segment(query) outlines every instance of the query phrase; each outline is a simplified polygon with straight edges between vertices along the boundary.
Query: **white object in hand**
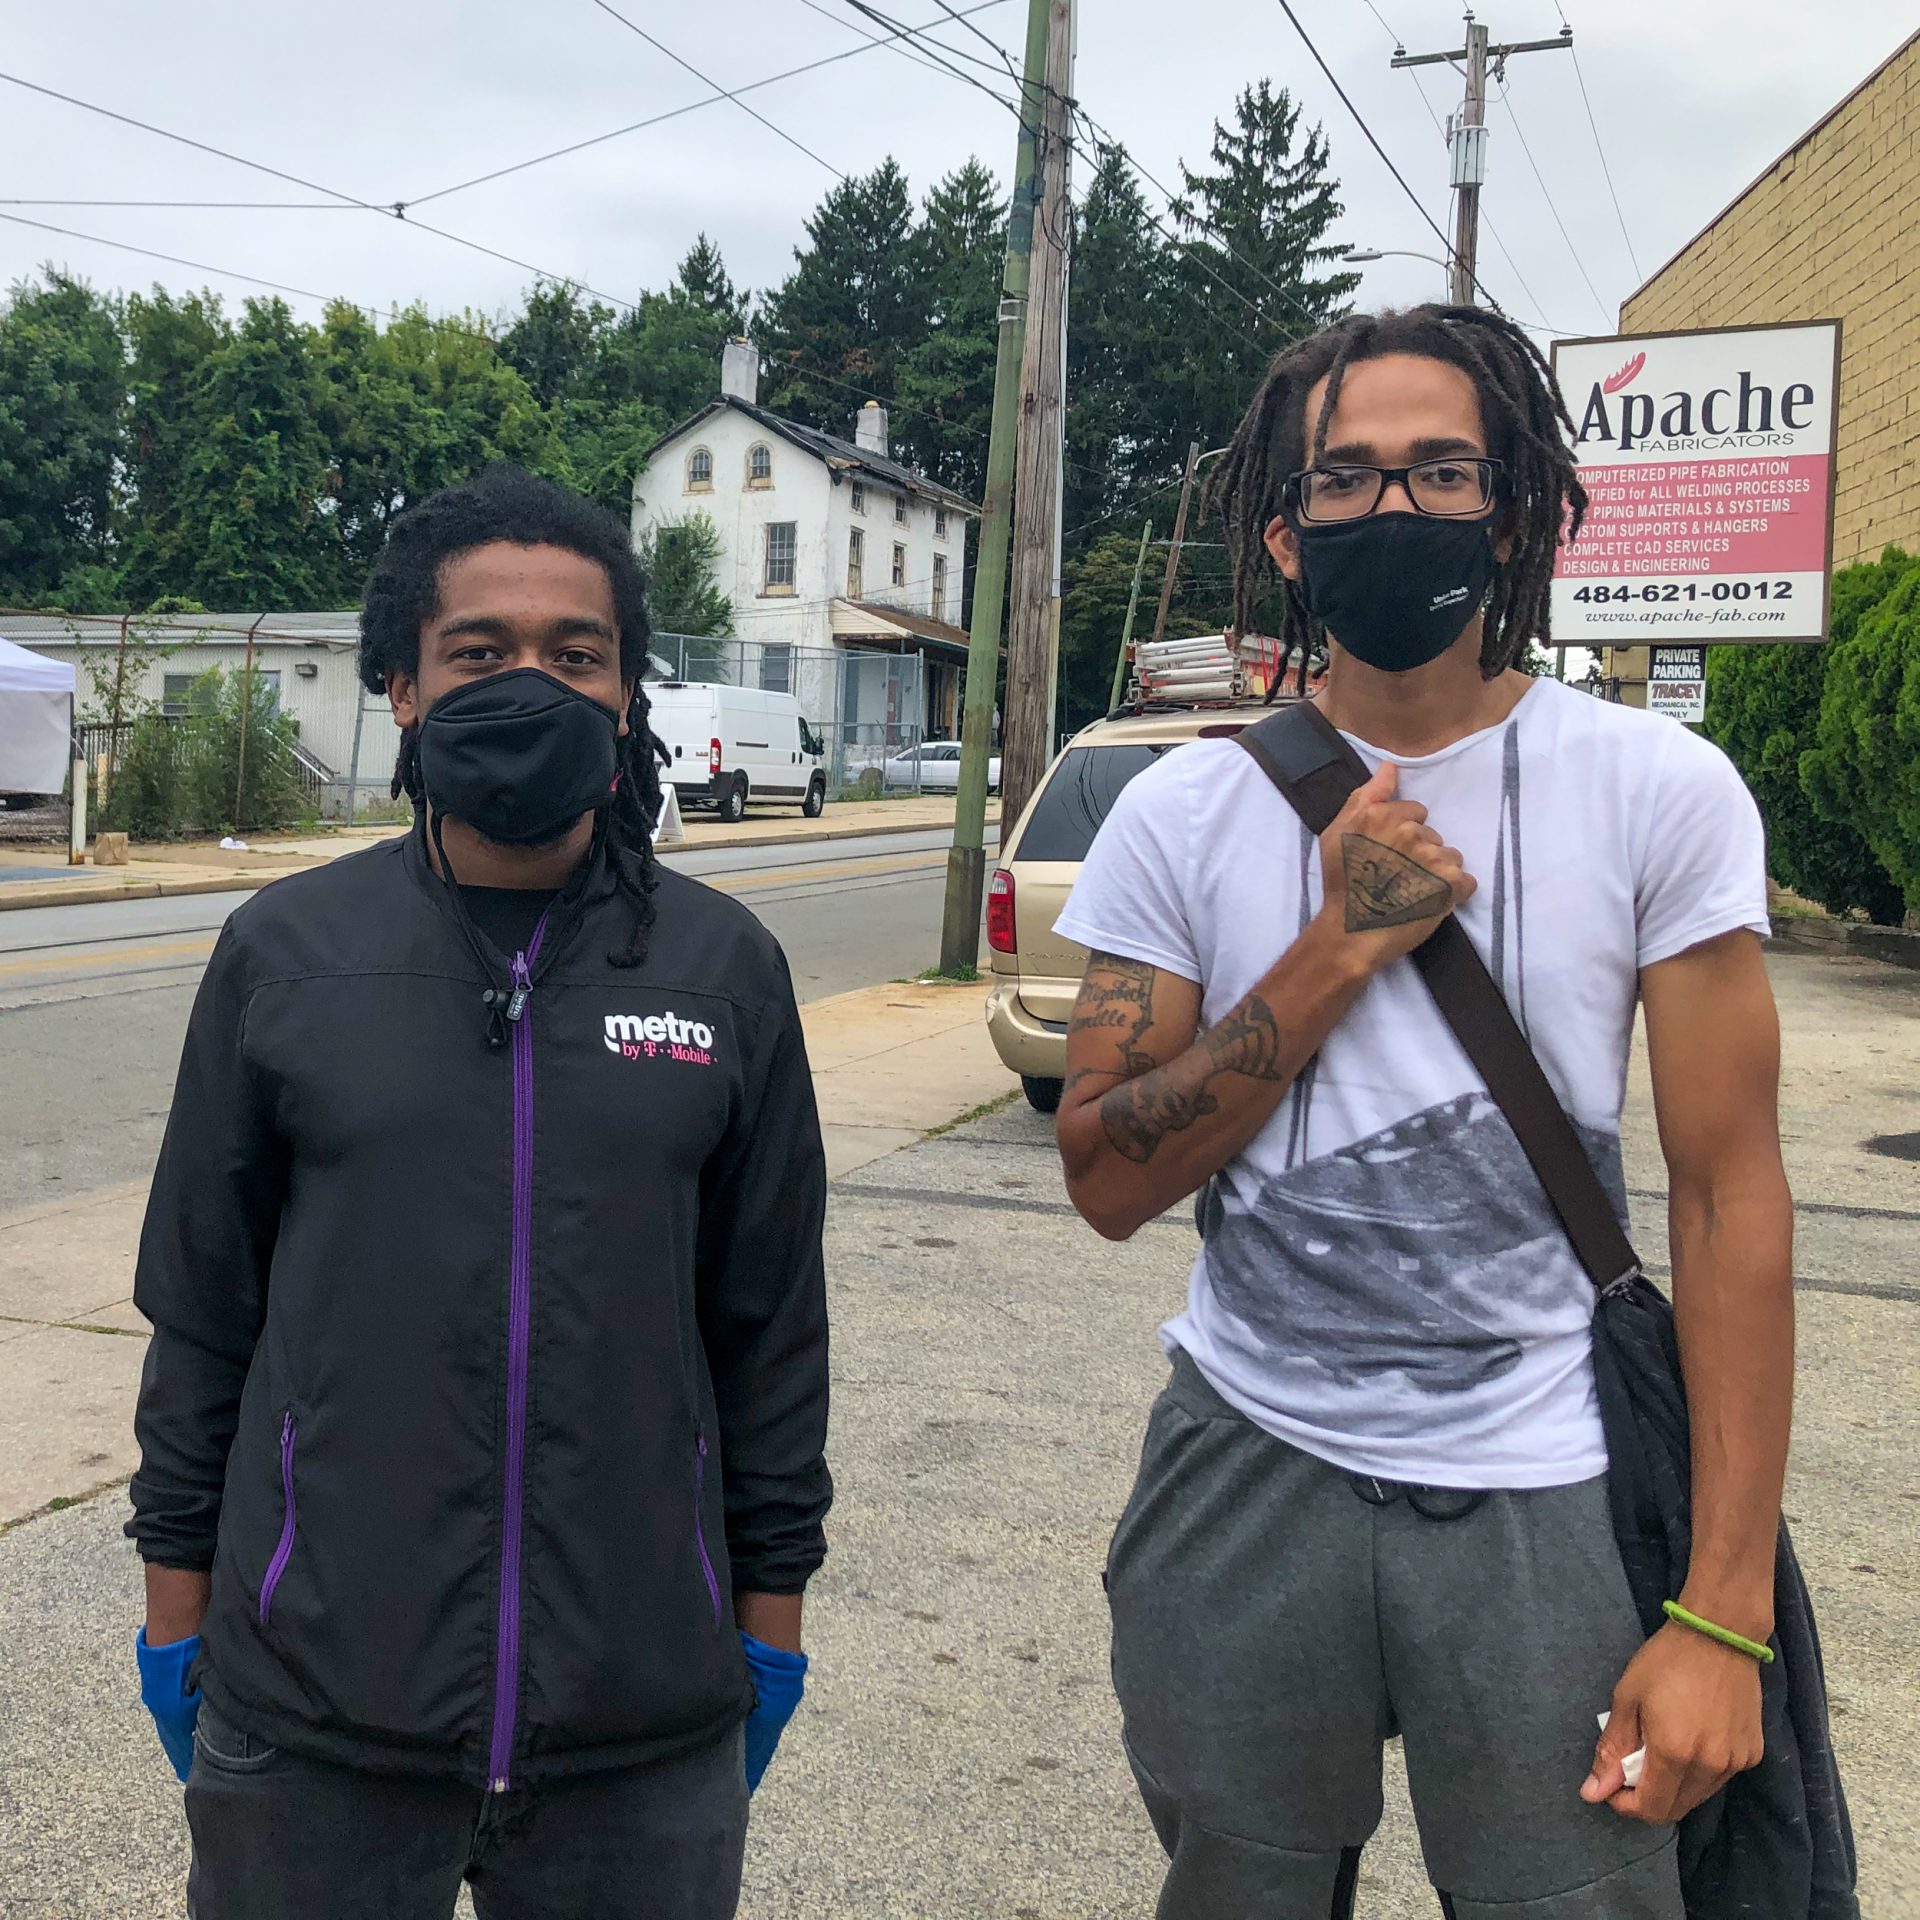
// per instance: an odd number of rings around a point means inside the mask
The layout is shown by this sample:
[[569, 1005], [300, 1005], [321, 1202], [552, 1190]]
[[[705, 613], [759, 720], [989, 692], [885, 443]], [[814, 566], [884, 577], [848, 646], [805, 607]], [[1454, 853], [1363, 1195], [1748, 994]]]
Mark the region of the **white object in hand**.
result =
[[[1630, 1789], [1638, 1786], [1641, 1778], [1646, 1750], [1643, 1745], [1622, 1757], [1621, 1762], [1625, 1787]], [[1601, 1712], [1596, 1716], [1600, 1729], [1604, 1732], [1609, 1722], [1610, 1712]]]

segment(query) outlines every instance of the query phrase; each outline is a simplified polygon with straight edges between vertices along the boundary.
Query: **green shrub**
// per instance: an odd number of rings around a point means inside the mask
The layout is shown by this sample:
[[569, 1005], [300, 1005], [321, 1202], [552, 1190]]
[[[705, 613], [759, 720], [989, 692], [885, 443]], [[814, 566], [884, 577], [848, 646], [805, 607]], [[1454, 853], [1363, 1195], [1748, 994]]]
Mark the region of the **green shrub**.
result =
[[1920, 913], [1920, 562], [1890, 550], [1879, 565], [1892, 573], [1891, 585], [1858, 615], [1846, 637], [1833, 643], [1814, 742], [1799, 764], [1803, 784], [1822, 815], [1851, 827], [1871, 848], [1912, 913]]

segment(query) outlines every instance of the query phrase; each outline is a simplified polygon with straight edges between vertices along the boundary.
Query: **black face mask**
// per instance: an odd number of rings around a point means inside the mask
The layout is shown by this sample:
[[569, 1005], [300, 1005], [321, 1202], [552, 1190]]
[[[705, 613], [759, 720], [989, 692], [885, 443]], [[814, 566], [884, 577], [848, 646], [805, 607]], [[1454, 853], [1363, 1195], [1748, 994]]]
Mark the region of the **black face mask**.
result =
[[490, 840], [513, 845], [536, 845], [557, 839], [586, 812], [611, 804], [617, 768], [618, 714], [538, 668], [520, 668], [468, 683], [437, 699], [419, 727], [418, 762], [425, 795], [437, 814], [459, 818]]
[[1353, 656], [1384, 672], [1405, 672], [1431, 661], [1453, 644], [1482, 606], [1495, 571], [1491, 519], [1462, 520], [1391, 511], [1328, 525], [1290, 521], [1299, 543], [1303, 573], [1299, 588], [1310, 612]]

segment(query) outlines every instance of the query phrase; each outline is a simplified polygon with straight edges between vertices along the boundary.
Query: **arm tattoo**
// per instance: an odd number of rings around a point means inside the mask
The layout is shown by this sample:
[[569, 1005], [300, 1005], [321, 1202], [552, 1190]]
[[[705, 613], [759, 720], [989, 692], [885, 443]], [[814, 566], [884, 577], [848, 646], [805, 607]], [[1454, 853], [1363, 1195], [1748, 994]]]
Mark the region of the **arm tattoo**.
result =
[[1087, 973], [1069, 1024], [1069, 1033], [1100, 1031], [1111, 1032], [1122, 1063], [1117, 1070], [1131, 1075], [1141, 1073], [1153, 1065], [1151, 1058], [1139, 1050], [1139, 1043], [1154, 1024], [1153, 997], [1157, 970], [1149, 963], [1096, 951], [1090, 958]]
[[1285, 1082], [1294, 1076], [1281, 1057], [1281, 1034], [1271, 1010], [1258, 995], [1251, 995], [1199, 1038], [1196, 1048], [1165, 1067], [1151, 1070], [1112, 1089], [1100, 1102], [1103, 1127], [1115, 1151], [1139, 1165], [1151, 1159], [1168, 1133], [1182, 1131], [1219, 1108], [1211, 1086], [1222, 1073], [1237, 1073], [1252, 1079]]
[[1348, 932], [1382, 929], [1444, 916], [1453, 895], [1449, 884], [1406, 854], [1366, 836], [1349, 832], [1340, 837], [1346, 876], [1345, 927]]

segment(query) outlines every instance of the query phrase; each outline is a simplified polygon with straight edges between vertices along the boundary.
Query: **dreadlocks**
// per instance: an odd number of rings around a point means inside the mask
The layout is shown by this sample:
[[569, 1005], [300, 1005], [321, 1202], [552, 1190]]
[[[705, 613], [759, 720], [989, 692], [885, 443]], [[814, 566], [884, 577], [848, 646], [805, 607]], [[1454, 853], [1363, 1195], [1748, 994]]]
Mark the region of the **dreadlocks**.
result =
[[[1255, 631], [1261, 601], [1279, 576], [1263, 537], [1279, 511], [1286, 480], [1320, 458], [1347, 371], [1354, 363], [1396, 353], [1444, 361], [1465, 370], [1476, 386], [1489, 453], [1505, 462], [1506, 489], [1500, 510], [1514, 540], [1510, 558], [1498, 567], [1485, 612], [1480, 659], [1482, 675], [1490, 679], [1522, 657], [1528, 639], [1549, 637], [1550, 579], [1563, 524], [1567, 540], [1577, 535], [1588, 505], [1568, 443], [1573, 428], [1540, 350], [1510, 318], [1481, 307], [1428, 304], [1401, 311], [1350, 316], [1279, 354], [1235, 433], [1227, 458], [1210, 486], [1210, 498], [1221, 512], [1234, 562], [1236, 629]], [[1322, 636], [1295, 583], [1283, 580], [1282, 662], [1298, 647], [1303, 665]], [[1313, 386], [1325, 377], [1328, 385], [1307, 445], [1306, 405]]]
[[[626, 730], [619, 743], [618, 775], [604, 835], [618, 880], [635, 907], [635, 931], [630, 945], [607, 956], [618, 967], [643, 963], [654, 914], [653, 891], [657, 875], [651, 834], [662, 798], [642, 680], [650, 641], [645, 575], [619, 522], [588, 499], [503, 463], [468, 482], [436, 493], [397, 518], [367, 584], [361, 621], [360, 678], [369, 692], [384, 693], [390, 671], [418, 674], [421, 629], [437, 609], [440, 570], [449, 559], [493, 542], [561, 547], [601, 566], [610, 584], [619, 635], [621, 676], [632, 683]], [[416, 726], [403, 731], [391, 792], [423, 805]]]

